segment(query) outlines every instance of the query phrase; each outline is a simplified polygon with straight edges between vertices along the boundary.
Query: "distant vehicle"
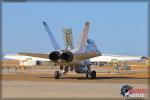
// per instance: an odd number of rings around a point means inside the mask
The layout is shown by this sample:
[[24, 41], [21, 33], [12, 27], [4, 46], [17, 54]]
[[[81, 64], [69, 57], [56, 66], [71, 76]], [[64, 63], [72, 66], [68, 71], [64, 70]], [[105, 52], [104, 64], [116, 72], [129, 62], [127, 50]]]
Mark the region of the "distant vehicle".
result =
[[52, 44], [53, 44], [54, 50], [49, 53], [50, 54], [33, 53], [19, 53], [20, 55], [24, 55], [28, 56], [44, 58], [48, 59], [54, 63], [55, 65], [59, 65], [60, 66], [60, 70], [56, 70], [54, 74], [54, 78], [57, 79], [61, 78], [59, 77], [66, 74], [69, 70], [70, 68], [70, 71], [74, 71], [73, 70], [77, 73], [85, 73], [87, 78], [90, 76], [93, 79], [97, 78], [96, 77], [96, 71], [91, 71], [91, 65], [89, 59], [97, 56], [101, 56], [101, 52], [98, 50], [96, 45], [94, 41], [90, 39], [88, 39], [89, 25], [91, 23], [87, 22], [86, 22], [82, 33], [77, 46], [72, 49], [63, 49], [65, 50], [60, 49], [58, 44], [55, 39], [52, 33], [46, 23], [47, 22], [43, 22], [44, 25], [46, 29], [49, 34], [50, 39]]

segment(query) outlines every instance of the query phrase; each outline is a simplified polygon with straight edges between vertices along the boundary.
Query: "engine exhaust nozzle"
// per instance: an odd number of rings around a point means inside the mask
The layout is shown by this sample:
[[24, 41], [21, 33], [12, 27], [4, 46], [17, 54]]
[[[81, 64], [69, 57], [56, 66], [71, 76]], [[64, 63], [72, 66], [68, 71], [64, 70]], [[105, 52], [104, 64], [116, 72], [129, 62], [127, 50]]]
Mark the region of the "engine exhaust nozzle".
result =
[[67, 52], [62, 53], [61, 55], [61, 59], [62, 59], [67, 62], [71, 62], [73, 60], [73, 56], [72, 52], [67, 51]]
[[53, 61], [58, 61], [60, 58], [60, 52], [58, 51], [54, 51], [49, 54], [49, 59]]

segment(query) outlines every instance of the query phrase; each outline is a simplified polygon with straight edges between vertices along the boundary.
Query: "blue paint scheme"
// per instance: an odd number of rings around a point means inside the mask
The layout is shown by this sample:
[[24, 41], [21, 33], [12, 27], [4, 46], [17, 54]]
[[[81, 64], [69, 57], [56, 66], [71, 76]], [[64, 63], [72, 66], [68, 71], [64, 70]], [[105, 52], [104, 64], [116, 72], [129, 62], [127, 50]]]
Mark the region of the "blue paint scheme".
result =
[[87, 41], [86, 51], [88, 52], [89, 51], [98, 51], [97, 47], [94, 41], [95, 40], [89, 39]]

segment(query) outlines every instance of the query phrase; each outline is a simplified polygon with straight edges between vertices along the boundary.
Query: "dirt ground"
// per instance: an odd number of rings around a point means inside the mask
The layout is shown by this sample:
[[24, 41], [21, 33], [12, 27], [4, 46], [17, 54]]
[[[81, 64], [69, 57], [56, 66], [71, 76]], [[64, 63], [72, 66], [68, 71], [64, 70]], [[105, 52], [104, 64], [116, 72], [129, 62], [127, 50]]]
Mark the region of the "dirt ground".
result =
[[[86, 75], [80, 74], [69, 74], [60, 78], [59, 80], [54, 79], [52, 75], [50, 74], [25, 74], [22, 73], [18, 74], [5, 74], [1, 75], [2, 80], [11, 81], [15, 80], [20, 81], [47, 81], [51, 82], [58, 81], [63, 82], [61, 81], [66, 82], [101, 82], [106, 83], [104, 82], [113, 83], [121, 83], [119, 82], [125, 83], [123, 82], [132, 83], [147, 83], [149, 78], [145, 78], [148, 76], [146, 73], [142, 73], [142, 75], [135, 74], [131, 75], [125, 74], [127, 75], [113, 74], [97, 74], [97, 78], [95, 79], [89, 79], [91, 78], [86, 79], [85, 76]], [[123, 81], [120, 81], [121, 80]]]
[[[142, 79], [150, 79], [150, 77], [149, 72], [150, 72], [148, 68], [150, 67], [146, 66], [131, 66], [131, 70], [120, 70], [120, 72], [118, 73], [115, 72], [112, 66], [111, 68], [107, 66], [102, 66], [100, 67], [92, 67], [92, 71], [93, 70], [97, 71], [97, 79], [114, 78], [131, 78], [135, 79], [133, 78], [139, 79], [137, 78]], [[46, 68], [44, 69], [37, 69], [21, 70], [17, 70], [17, 72], [13, 72], [1, 73], [2, 79], [5, 80], [25, 80], [23, 79], [28, 80], [46, 80], [53, 79], [53, 74], [55, 70], [59, 70], [57, 69], [49, 69], [51, 68], [47, 69]], [[69, 71], [67, 74], [67, 75], [61, 77], [62, 79], [64, 78], [81, 79], [79, 78], [83, 79], [85, 78], [85, 74], [78, 74], [73, 71], [74, 72]], [[38, 78], [39, 77], [41, 78]]]

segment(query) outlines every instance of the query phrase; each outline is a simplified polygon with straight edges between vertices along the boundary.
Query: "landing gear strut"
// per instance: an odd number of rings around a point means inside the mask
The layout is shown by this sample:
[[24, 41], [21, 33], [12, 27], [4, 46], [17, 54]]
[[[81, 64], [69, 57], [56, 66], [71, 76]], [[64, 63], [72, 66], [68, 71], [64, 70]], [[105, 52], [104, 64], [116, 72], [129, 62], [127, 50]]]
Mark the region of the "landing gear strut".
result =
[[89, 73], [87, 71], [86, 76], [87, 79], [89, 77]]
[[87, 72], [86, 74], [86, 78], [89, 78], [89, 74], [93, 80], [94, 79], [96, 78], [96, 71], [90, 71], [92, 72]]
[[[54, 78], [57, 79], [61, 78], [59, 77], [65, 75], [68, 71], [68, 67], [70, 66], [64, 66], [66, 67], [60, 66], [60, 72], [56, 70], [54, 74]], [[62, 73], [62, 71], [63, 71], [63, 72]]]
[[91, 70], [90, 66], [87, 66], [86, 78], [90, 77], [88, 76], [90, 75], [92, 79], [95, 79], [96, 77], [96, 71], [91, 71]]
[[54, 75], [55, 79], [59, 79], [60, 76], [60, 72], [59, 71], [55, 71]]

